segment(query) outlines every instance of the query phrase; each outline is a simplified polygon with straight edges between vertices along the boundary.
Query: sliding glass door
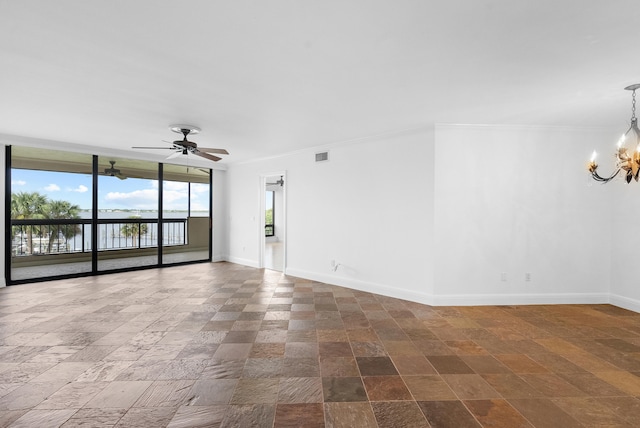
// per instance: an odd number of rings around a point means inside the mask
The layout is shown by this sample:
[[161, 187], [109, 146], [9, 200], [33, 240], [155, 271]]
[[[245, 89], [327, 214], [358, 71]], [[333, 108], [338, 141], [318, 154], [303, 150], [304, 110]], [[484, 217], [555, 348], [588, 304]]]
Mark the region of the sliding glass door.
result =
[[162, 251], [164, 264], [181, 263], [195, 261], [210, 260], [210, 240], [211, 234], [210, 223], [210, 170], [206, 169], [164, 164], [163, 169], [162, 197], [163, 239]]
[[7, 148], [8, 193], [7, 226], [10, 233], [5, 243], [9, 283], [30, 282], [41, 279], [86, 275], [109, 271], [117, 271], [211, 260], [211, 182], [209, 169], [188, 167], [121, 158], [70, 153], [44, 149], [12, 146]]
[[102, 271], [118, 270], [158, 265], [158, 205], [159, 201], [158, 176], [159, 165], [157, 163], [112, 157], [98, 156], [97, 239], [97, 270]]
[[11, 153], [10, 208], [8, 233], [10, 261], [9, 266], [11, 279], [15, 281], [28, 280], [44, 277], [90, 273], [92, 269], [91, 257], [92, 179], [92, 156], [84, 154], [64, 153], [51, 150], [16, 147], [11, 147]]

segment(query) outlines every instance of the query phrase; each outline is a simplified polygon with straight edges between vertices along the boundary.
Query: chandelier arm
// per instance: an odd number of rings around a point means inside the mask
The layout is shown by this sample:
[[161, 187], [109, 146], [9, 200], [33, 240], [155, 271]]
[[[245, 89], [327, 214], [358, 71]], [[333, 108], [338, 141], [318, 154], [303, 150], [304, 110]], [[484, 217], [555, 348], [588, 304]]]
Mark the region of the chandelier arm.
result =
[[619, 167], [610, 177], [603, 177], [598, 174], [596, 170], [592, 172], [592, 176], [596, 181], [606, 183], [612, 180], [618, 175], [621, 170]]
[[623, 135], [625, 137], [631, 132], [633, 131], [636, 135], [638, 137], [640, 137], [640, 129], [638, 129], [637, 123], [637, 119], [632, 119], [631, 123], [629, 127]]

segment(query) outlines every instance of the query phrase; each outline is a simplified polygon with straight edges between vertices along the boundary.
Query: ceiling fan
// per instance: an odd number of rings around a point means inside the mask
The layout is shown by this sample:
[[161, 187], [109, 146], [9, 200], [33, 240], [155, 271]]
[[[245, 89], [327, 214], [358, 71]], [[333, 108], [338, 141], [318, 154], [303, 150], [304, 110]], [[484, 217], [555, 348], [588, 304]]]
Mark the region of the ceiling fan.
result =
[[278, 185], [282, 187], [284, 184], [283, 176], [281, 174], [280, 179], [279, 179], [274, 183], [270, 183], [268, 182], [265, 184], [270, 185]]
[[105, 175], [117, 177], [118, 179], [123, 180], [127, 178], [126, 176], [121, 173], [120, 169], [118, 169], [114, 168], [115, 162], [117, 161], [109, 161], [110, 165], [111, 165], [110, 168], [106, 168], [104, 171]]
[[165, 149], [175, 151], [166, 159], [171, 159], [183, 155], [193, 154], [215, 162], [220, 160], [223, 158], [213, 155], [212, 153], [225, 155], [229, 154], [227, 150], [214, 148], [198, 148], [196, 143], [188, 140], [187, 137], [190, 134], [196, 134], [200, 132], [200, 128], [190, 125], [173, 125], [169, 128], [174, 132], [183, 134], [183, 139], [170, 142], [166, 142], [172, 145], [172, 147], [131, 147], [134, 149]]

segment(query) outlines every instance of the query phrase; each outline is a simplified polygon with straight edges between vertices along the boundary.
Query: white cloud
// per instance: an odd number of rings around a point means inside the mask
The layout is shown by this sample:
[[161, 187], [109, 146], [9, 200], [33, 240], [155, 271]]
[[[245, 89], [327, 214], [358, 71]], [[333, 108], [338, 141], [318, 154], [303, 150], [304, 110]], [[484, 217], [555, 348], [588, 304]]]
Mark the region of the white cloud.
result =
[[182, 191], [186, 192], [188, 188], [188, 183], [184, 182], [166, 181], [165, 181], [163, 185], [163, 188], [165, 191], [168, 190]]
[[71, 191], [80, 193], [84, 193], [88, 191], [89, 190], [88, 187], [81, 184], [75, 189], [70, 189]]
[[188, 196], [186, 192], [173, 191], [169, 190], [170, 191], [163, 191], [163, 201], [166, 205], [166, 203], [170, 203], [181, 200], [186, 200]]
[[[139, 209], [157, 209], [157, 194], [158, 184], [157, 180], [152, 180], [150, 189], [136, 190], [129, 192], [110, 192], [105, 195], [104, 200], [116, 203], [123, 207]], [[188, 205], [188, 183], [165, 181], [163, 185], [163, 201], [164, 209], [169, 210], [186, 210]], [[199, 203], [197, 194], [208, 191], [209, 186], [203, 184], [191, 183], [192, 199], [191, 210], [208, 210], [208, 200], [205, 196], [204, 201]]]
[[153, 189], [146, 189], [142, 190], [137, 190], [130, 192], [109, 192], [105, 197], [106, 200], [113, 201], [119, 201], [121, 202], [134, 200], [138, 200], [147, 202], [152, 201], [157, 201], [158, 192]]
[[59, 186], [55, 184], [52, 183], [45, 187], [44, 186], [44, 190], [51, 192], [58, 191], [60, 191], [61, 190]]
[[12, 180], [11, 184], [13, 185], [22, 186], [26, 185], [26, 181], [22, 180]]
[[198, 183], [192, 183], [191, 188], [192, 193], [202, 193], [209, 192], [209, 186], [208, 184]]

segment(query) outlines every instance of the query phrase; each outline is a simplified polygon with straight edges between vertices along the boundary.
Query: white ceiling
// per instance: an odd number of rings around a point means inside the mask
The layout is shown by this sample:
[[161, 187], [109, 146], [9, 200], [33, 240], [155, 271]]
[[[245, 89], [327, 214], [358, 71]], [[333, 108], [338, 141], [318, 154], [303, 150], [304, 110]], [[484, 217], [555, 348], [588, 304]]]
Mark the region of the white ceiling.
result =
[[228, 148], [225, 164], [438, 123], [519, 124], [618, 127], [624, 131], [630, 116], [630, 94], [622, 88], [640, 81], [640, 55], [638, 51], [640, 0], [257, 0], [212, 1], [104, 0], [0, 0], [0, 133], [129, 151], [131, 146], [157, 146], [179, 137], [168, 130], [169, 123], [189, 123], [203, 128], [193, 140], [202, 146]]

